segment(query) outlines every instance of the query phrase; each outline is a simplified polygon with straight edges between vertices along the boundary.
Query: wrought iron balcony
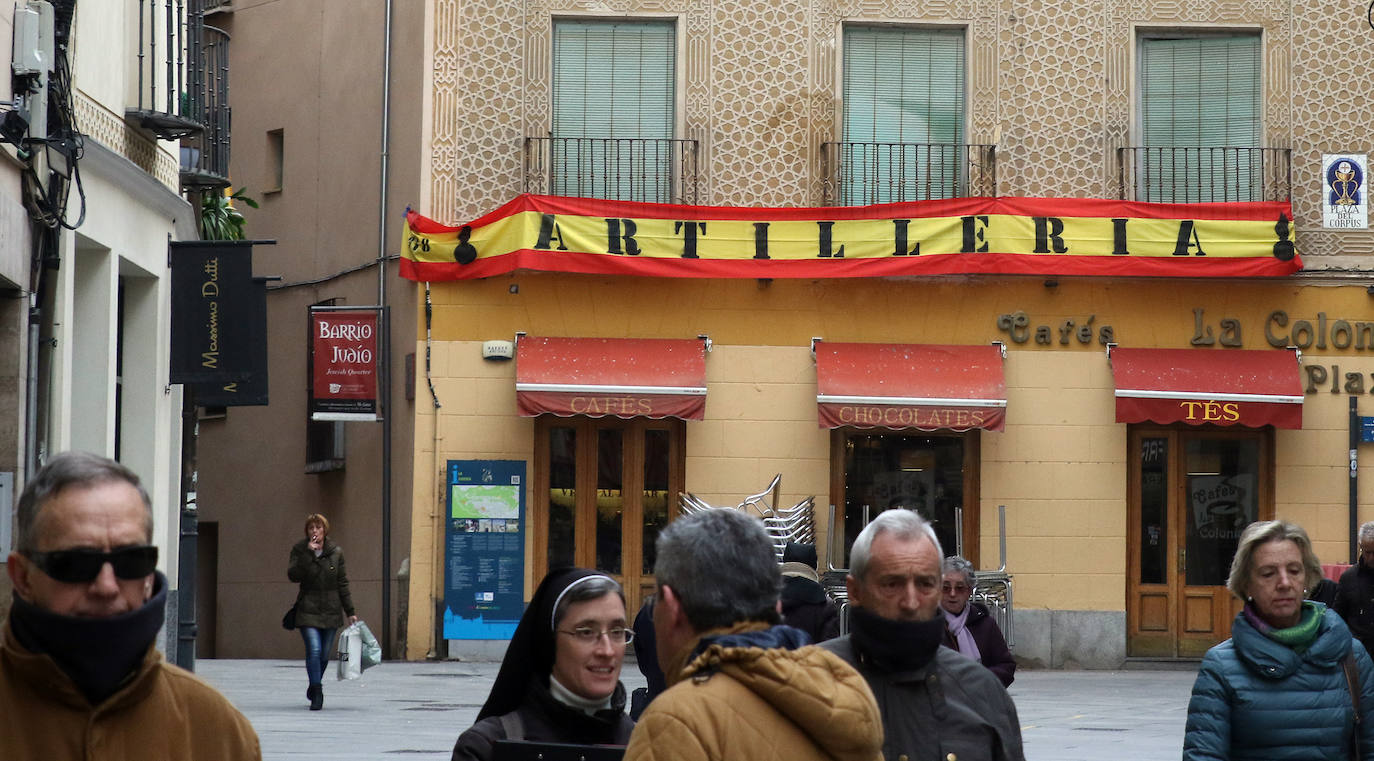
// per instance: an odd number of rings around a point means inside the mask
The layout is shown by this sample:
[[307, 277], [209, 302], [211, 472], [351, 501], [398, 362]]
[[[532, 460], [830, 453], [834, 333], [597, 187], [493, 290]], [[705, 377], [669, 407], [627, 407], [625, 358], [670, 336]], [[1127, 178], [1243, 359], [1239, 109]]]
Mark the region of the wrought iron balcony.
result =
[[691, 204], [697, 203], [698, 141], [683, 139], [560, 137], [526, 137], [524, 141], [524, 192], [612, 200]]
[[137, 86], [135, 104], [125, 111], [125, 120], [163, 140], [182, 140], [181, 187], [195, 189], [227, 187], [229, 136], [228, 67], [228, 34], [203, 22], [207, 7], [221, 5], [213, 0], [137, 0]]
[[[126, 120], [151, 132], [161, 139], [178, 139], [199, 132], [202, 128], [189, 87], [188, 61], [194, 39], [198, 37], [204, 19], [198, 8], [189, 8], [187, 0], [138, 0], [137, 26], [138, 30], [136, 106], [126, 109]], [[197, 5], [199, 0], [188, 0], [193, 5]]]
[[183, 139], [180, 177], [182, 188], [202, 190], [228, 187], [231, 128], [231, 110], [229, 102], [229, 35], [217, 27], [203, 25], [191, 64], [192, 102], [197, 118], [204, 128], [198, 133]]
[[997, 191], [995, 146], [981, 144], [848, 142], [828, 142], [821, 145], [823, 201], [826, 206], [850, 206], [974, 196], [995, 196]]
[[1171, 203], [1272, 201], [1286, 201], [1291, 199], [1291, 148], [1275, 148], [1171, 146], [1167, 147], [1121, 147], [1117, 149], [1120, 195], [1123, 200]]

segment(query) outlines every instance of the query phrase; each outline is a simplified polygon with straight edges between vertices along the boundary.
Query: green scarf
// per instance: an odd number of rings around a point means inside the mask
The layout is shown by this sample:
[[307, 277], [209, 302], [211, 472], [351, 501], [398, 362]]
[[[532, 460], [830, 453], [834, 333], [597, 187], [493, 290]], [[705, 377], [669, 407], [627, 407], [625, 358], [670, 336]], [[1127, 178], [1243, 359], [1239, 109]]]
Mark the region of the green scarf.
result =
[[1302, 653], [1308, 649], [1317, 636], [1323, 616], [1322, 606], [1310, 601], [1304, 601], [1299, 623], [1292, 627], [1280, 629], [1267, 627], [1261, 631], [1271, 639], [1292, 648], [1295, 652]]

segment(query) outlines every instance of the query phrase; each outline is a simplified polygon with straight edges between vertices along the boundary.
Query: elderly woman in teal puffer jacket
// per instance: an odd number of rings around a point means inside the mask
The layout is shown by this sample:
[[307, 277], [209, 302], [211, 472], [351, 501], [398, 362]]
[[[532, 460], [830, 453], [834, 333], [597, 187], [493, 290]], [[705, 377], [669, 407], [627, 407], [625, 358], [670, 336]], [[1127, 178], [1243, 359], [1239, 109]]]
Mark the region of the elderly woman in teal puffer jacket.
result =
[[[1337, 614], [1320, 603], [1304, 600], [1305, 592], [1321, 578], [1320, 566], [1302, 527], [1281, 521], [1251, 523], [1241, 535], [1227, 587], [1247, 603], [1233, 622], [1232, 638], [1210, 649], [1202, 662], [1189, 705], [1183, 755], [1184, 760], [1345, 761], [1355, 758], [1353, 744], [1359, 742], [1359, 758], [1374, 759], [1374, 663]], [[1359, 691], [1361, 722], [1357, 724], [1346, 664], [1353, 666], [1354, 687]]]

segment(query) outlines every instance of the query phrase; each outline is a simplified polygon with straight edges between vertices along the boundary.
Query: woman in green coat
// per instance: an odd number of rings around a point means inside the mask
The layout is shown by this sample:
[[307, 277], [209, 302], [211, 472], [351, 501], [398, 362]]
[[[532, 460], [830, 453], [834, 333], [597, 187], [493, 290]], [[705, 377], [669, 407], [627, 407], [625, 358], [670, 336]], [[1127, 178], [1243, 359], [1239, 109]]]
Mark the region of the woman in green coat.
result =
[[305, 520], [305, 537], [291, 548], [288, 578], [300, 585], [296, 606], [296, 623], [305, 645], [309, 686], [307, 692], [311, 710], [320, 710], [323, 704], [322, 677], [328, 662], [328, 655], [336, 632], [345, 616], [350, 624], [357, 621], [349, 589], [343, 550], [328, 537], [329, 522], [322, 514], [311, 514]]

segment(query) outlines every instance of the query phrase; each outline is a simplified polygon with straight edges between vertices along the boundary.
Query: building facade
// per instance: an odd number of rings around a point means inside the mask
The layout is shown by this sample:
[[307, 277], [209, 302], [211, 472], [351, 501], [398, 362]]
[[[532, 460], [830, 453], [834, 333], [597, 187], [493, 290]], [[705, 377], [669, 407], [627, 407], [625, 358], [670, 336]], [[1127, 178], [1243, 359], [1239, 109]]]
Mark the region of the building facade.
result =
[[[685, 490], [715, 504], [734, 504], [781, 474], [783, 505], [815, 495], [822, 563], [841, 569], [864, 516], [893, 506], [916, 508], [935, 521], [947, 550], [1014, 576], [1015, 654], [1031, 665], [1117, 667], [1128, 657], [1193, 657], [1228, 635], [1235, 604], [1222, 585], [1240, 527], [1277, 516], [1305, 525], [1325, 563], [1349, 562], [1351, 523], [1369, 519], [1369, 468], [1351, 455], [1350, 421], [1374, 386], [1374, 305], [1369, 304], [1369, 229], [1326, 218], [1347, 189], [1323, 156], [1367, 157], [1371, 147], [1352, 105], [1374, 95], [1367, 81], [1332, 74], [1373, 35], [1357, 12], [1318, 4], [953, 2], [549, 2], [530, 4], [436, 0], [427, 13], [423, 172], [414, 208], [437, 221], [460, 226], [494, 212], [520, 193], [747, 209], [821, 207], [983, 197], [1171, 203], [1287, 202], [1302, 272], [1270, 277], [1047, 276], [1044, 272], [883, 277], [683, 278], [522, 270], [490, 277], [421, 284], [417, 373], [408, 658], [447, 647], [440, 615], [453, 560], [447, 556], [449, 461], [507, 460], [525, 463], [524, 593], [554, 564], [569, 561], [610, 570], [625, 582], [632, 605], [652, 588], [652, 538]], [[521, 401], [542, 347], [555, 339], [580, 339], [562, 365], [605, 363], [604, 340], [667, 339], [699, 345], [705, 408], [689, 416], [600, 407], [540, 414]], [[907, 368], [932, 363], [931, 347], [991, 347], [997, 341], [998, 420], [890, 418], [885, 408], [831, 410], [827, 385], [866, 362], [902, 380], [877, 347], [899, 345], [918, 352]], [[483, 342], [517, 338], [516, 363], [490, 359]], [[1280, 417], [1257, 416], [1225, 404], [1280, 404]], [[923, 397], [916, 377], [911, 388], [849, 396]], [[1161, 399], [1181, 400], [1168, 415], [1148, 406]], [[1168, 387], [1183, 375], [1201, 388]]]
[[[406, 204], [413, 201], [421, 169], [419, 123], [423, 10], [417, 3], [353, 2], [345, 14], [330, 0], [273, 0], [222, 4], [207, 18], [232, 37], [234, 151], [229, 165], [233, 184], [259, 203], [257, 209], [240, 206], [250, 238], [276, 242], [255, 247], [255, 276], [279, 278], [267, 283], [268, 404], [206, 409], [199, 426], [198, 653], [204, 657], [297, 657], [301, 649], [299, 633], [282, 630], [276, 622], [296, 597], [297, 586], [286, 577], [289, 548], [304, 535], [305, 516], [322, 512], [332, 523], [331, 537], [344, 548], [354, 605], [379, 639], [384, 634], [383, 585], [390, 586], [390, 632], [400, 637], [406, 602], [403, 569], [410, 547], [413, 404], [407, 379], [416, 318], [414, 287], [391, 274], [385, 278], [391, 325], [391, 397], [382, 404], [394, 445], [389, 485], [383, 467], [387, 425], [382, 422], [319, 422], [308, 419], [309, 308], [313, 305], [356, 306], [380, 303], [378, 259], [383, 241], [394, 258], [393, 234], [380, 230], [384, 221], [398, 231]], [[392, 86], [386, 212], [382, 208], [384, 83]], [[391, 59], [387, 58], [387, 7], [391, 6]], [[383, 495], [390, 491], [391, 520], [384, 519]], [[382, 549], [388, 535], [391, 541], [387, 570]]]
[[[6, 98], [26, 93], [27, 137], [7, 135], [0, 205], [5, 287], [0, 418], [0, 474], [4, 474], [4, 540], [10, 541], [10, 509], [28, 475], [53, 454], [77, 448], [120, 460], [141, 477], [152, 499], [160, 568], [170, 581], [166, 644], [170, 653], [176, 645], [181, 489], [181, 388], [168, 383], [170, 301], [169, 242], [199, 238], [193, 206], [183, 197], [178, 141], [142, 118], [153, 113], [180, 117], [187, 103], [153, 104], [152, 93], [169, 91], [168, 69], [175, 68], [171, 86], [195, 90], [184, 76], [185, 48], [177, 67], [147, 67], [148, 44], [164, 47], [177, 31], [148, 25], [140, 35], [137, 6], [123, 3], [86, 4], [31, 2], [4, 9], [1, 35], [12, 62]], [[20, 68], [18, 51], [47, 50], [40, 73]], [[37, 32], [40, 17], [51, 19], [51, 40]], [[185, 45], [185, 8], [176, 19]], [[30, 96], [41, 91], [47, 95], [45, 106]], [[109, 35], [109, 29], [128, 29], [129, 35]], [[6, 608], [11, 595], [0, 589]]]

